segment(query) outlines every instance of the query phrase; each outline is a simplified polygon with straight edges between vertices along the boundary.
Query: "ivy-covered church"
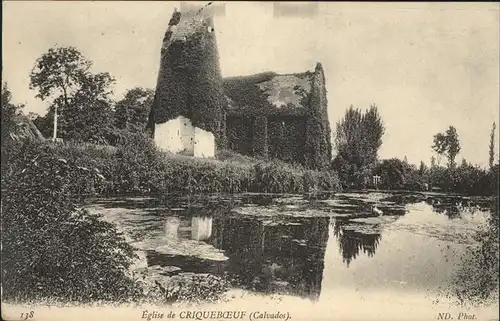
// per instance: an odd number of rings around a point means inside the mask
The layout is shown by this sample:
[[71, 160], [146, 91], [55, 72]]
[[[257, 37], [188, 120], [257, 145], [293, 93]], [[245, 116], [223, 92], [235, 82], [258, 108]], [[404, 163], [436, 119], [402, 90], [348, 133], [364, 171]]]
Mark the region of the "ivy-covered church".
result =
[[295, 74], [278, 74], [271, 72], [249, 76], [222, 78], [212, 14], [205, 8], [183, 12], [174, 11], [164, 37], [154, 102], [149, 115], [148, 127], [158, 147], [172, 152], [201, 157], [213, 157], [217, 149], [228, 149], [245, 155], [279, 159], [302, 164], [310, 169], [327, 169], [331, 158], [331, 139], [328, 115], [324, 70], [319, 62], [313, 71]]

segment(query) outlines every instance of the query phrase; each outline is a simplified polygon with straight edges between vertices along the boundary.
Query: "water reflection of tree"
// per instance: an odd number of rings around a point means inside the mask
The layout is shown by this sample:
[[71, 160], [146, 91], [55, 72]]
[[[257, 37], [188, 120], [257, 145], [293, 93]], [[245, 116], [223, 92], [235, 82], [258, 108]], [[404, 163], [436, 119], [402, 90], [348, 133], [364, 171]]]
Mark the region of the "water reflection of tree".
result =
[[[380, 242], [382, 234], [373, 232], [379, 230], [379, 224], [371, 225], [370, 228], [371, 229], [370, 233], [364, 233], [359, 229], [347, 229], [346, 226], [349, 221], [338, 220], [334, 220], [334, 234], [338, 241], [340, 252], [342, 255], [343, 261], [349, 266], [352, 260], [357, 258], [361, 251], [371, 257], [375, 254], [376, 249]], [[349, 224], [353, 224], [351, 221]]]
[[452, 219], [460, 217], [459, 203], [459, 199], [450, 199], [434, 197], [435, 198], [429, 198], [424, 201], [428, 204], [432, 206], [433, 211], [448, 216], [448, 218]]
[[474, 208], [486, 211], [490, 210], [490, 206], [485, 199], [477, 199], [475, 200], [465, 199], [462, 197], [437, 197], [429, 198], [425, 200], [427, 204], [431, 205], [434, 211], [445, 215], [451, 219], [460, 218], [463, 211], [469, 210]]
[[324, 266], [324, 257], [328, 235], [329, 218], [290, 218], [279, 220], [265, 220], [254, 217], [239, 217], [215, 218], [213, 224], [212, 245], [224, 250], [229, 259], [229, 272], [234, 278], [235, 283], [254, 290], [267, 293], [273, 292], [294, 294], [315, 299], [319, 297]]
[[458, 207], [453, 205], [447, 204], [445, 204], [440, 206], [432, 205], [433, 210], [438, 213], [446, 215], [449, 219], [453, 219], [461, 217], [460, 216], [460, 211]]

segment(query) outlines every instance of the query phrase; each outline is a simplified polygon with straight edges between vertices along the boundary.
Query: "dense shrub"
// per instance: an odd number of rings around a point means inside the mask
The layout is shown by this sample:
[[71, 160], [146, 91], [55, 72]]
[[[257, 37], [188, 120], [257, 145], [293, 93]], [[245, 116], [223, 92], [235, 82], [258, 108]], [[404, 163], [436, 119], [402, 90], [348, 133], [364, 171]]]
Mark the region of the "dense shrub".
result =
[[383, 160], [374, 168], [374, 174], [381, 176], [381, 181], [379, 187], [386, 189], [396, 189], [419, 190], [424, 189], [424, 184], [425, 178], [418, 174], [417, 167], [397, 158], [393, 158], [389, 159]]
[[[351, 164], [338, 162], [337, 157], [337, 168], [342, 169], [339, 173], [342, 183], [353, 182], [352, 177], [362, 176], [370, 183], [363, 185], [360, 180], [359, 182], [354, 181], [354, 186], [359, 187], [374, 187], [371, 181], [372, 175], [379, 175], [381, 180], [378, 186], [380, 188], [394, 190], [401, 189], [419, 191], [429, 189], [433, 189], [448, 192], [470, 195], [481, 195], [485, 196], [498, 195], [498, 175], [499, 165], [497, 164], [489, 170], [464, 162], [460, 166], [449, 168], [435, 165], [428, 168], [423, 164], [419, 168], [402, 160], [395, 158], [383, 160], [378, 163], [372, 171], [367, 171], [364, 175], [362, 170], [357, 169]], [[344, 187], [352, 187], [348, 185]]]
[[[292, 183], [296, 179], [295, 175], [297, 174], [293, 169], [287, 166], [283, 166], [276, 162], [262, 162], [254, 165], [255, 171], [255, 186], [259, 191], [269, 193], [278, 193], [282, 192], [286, 187], [294, 189], [298, 187]], [[290, 194], [291, 193], [303, 192], [300, 190], [289, 190]]]
[[450, 185], [449, 189], [452, 191], [465, 194], [480, 195], [498, 195], [498, 164], [490, 170], [485, 170], [479, 167], [468, 164], [464, 165], [450, 171]]
[[464, 163], [461, 166], [453, 168], [448, 168], [437, 166], [432, 167], [429, 171], [429, 180], [432, 186], [448, 192], [453, 192], [470, 195], [498, 195], [498, 171], [499, 165], [497, 164], [491, 169], [487, 170], [473, 165]]
[[53, 155], [51, 146], [27, 142], [20, 145], [13, 145], [9, 150], [9, 162], [2, 165], [2, 261], [3, 265], [2, 286], [4, 299], [27, 301], [43, 299], [45, 300], [86, 302], [95, 300], [114, 301], [122, 301], [134, 298], [140, 294], [135, 282], [128, 277], [127, 270], [131, 264], [134, 256], [133, 248], [129, 245], [112, 224], [103, 221], [97, 216], [76, 208], [71, 196], [79, 191], [79, 184], [94, 185], [101, 179], [96, 171], [79, 165], [76, 161], [59, 158]]

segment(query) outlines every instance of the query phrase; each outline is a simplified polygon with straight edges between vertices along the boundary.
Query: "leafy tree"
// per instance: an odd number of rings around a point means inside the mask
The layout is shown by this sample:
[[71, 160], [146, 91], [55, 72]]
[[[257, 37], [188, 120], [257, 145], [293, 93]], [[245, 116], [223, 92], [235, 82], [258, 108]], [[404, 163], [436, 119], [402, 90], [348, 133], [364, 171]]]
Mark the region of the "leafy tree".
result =
[[154, 100], [154, 91], [151, 89], [146, 89], [137, 87], [127, 91], [124, 98], [117, 103], [115, 109], [115, 126], [119, 129], [128, 130], [134, 132], [141, 132], [145, 129], [148, 119], [148, 115]]
[[455, 165], [455, 158], [461, 150], [457, 131], [456, 131], [455, 127], [451, 126], [450, 126], [448, 130], [447, 129], [446, 134], [448, 138], [448, 142], [449, 147], [448, 148], [448, 156], [449, 166], [452, 167]]
[[443, 190], [448, 190], [449, 181], [448, 172], [449, 172], [447, 168], [442, 166], [436, 165], [430, 168], [428, 173], [429, 177], [429, 181], [431, 188], [437, 188]]
[[434, 136], [434, 145], [432, 146], [433, 150], [437, 152], [439, 156], [440, 155], [446, 155], [448, 162], [448, 167], [452, 169], [455, 165], [455, 158], [461, 149], [457, 132], [455, 126], [449, 126], [445, 133], [439, 133]]
[[54, 113], [49, 111], [45, 116], [37, 116], [34, 120], [33, 118], [33, 122], [40, 131], [45, 137], [52, 137], [53, 135], [53, 129]]
[[426, 164], [422, 161], [421, 161], [419, 166], [418, 173], [418, 174], [423, 180], [424, 181], [426, 180], [429, 172], [429, 169]]
[[355, 185], [363, 187], [366, 178], [376, 164], [378, 151], [382, 144], [382, 137], [385, 131], [385, 128], [376, 106], [372, 105], [369, 110], [364, 113], [360, 110], [356, 109], [352, 106], [347, 110], [343, 119], [337, 123], [337, 128], [335, 138], [335, 143], [337, 151], [337, 155], [332, 163], [332, 167], [339, 172], [345, 185]]
[[369, 109], [363, 116], [361, 125], [363, 130], [364, 148], [369, 154], [368, 157], [368, 163], [374, 164], [377, 159], [377, 154], [382, 144], [382, 136], [384, 135], [385, 129], [383, 122], [379, 113], [376, 105], [372, 105]]
[[394, 159], [383, 160], [379, 165], [375, 171], [377, 174], [381, 176], [381, 185], [386, 188], [391, 189], [402, 189], [405, 183], [404, 166], [404, 162], [396, 158], [392, 158]]
[[494, 161], [495, 151], [494, 152], [495, 144], [494, 140], [495, 136], [496, 124], [497, 123], [493, 122], [490, 136], [489, 153], [489, 168], [492, 169], [494, 165]]
[[[22, 110], [25, 105], [17, 105], [12, 103], [12, 95], [6, 82], [2, 86], [2, 103], [1, 126], [2, 164], [8, 163], [8, 152], [16, 142], [22, 141], [28, 139], [38, 141], [43, 141], [44, 137], [33, 123], [29, 117], [23, 114]], [[2, 165], [2, 173], [4, 168]]]
[[9, 161], [9, 153], [8, 153], [11, 144], [10, 135], [15, 129], [15, 119], [16, 115], [20, 112], [21, 106], [14, 105], [11, 101], [12, 99], [12, 95], [8, 87], [8, 85], [6, 82], [2, 84], [1, 101], [1, 166], [1, 170], [2, 186], [3, 184], [7, 165]]
[[2, 106], [1, 117], [1, 134], [2, 146], [3, 146], [11, 132], [13, 131], [15, 124], [15, 117], [21, 113], [22, 105], [16, 105], [12, 103], [12, 94], [9, 89], [6, 81], [2, 86], [1, 102]]
[[39, 114], [33, 112], [29, 112], [27, 116], [31, 121], [33, 121], [39, 117], [41, 115], [37, 115]]
[[37, 91], [37, 97], [44, 101], [51, 99], [49, 111], [44, 120], [36, 121], [43, 126], [43, 131], [47, 131], [47, 122], [54, 123], [54, 115], [58, 116], [56, 121], [57, 127], [57, 136], [66, 139], [83, 140], [98, 143], [106, 143], [112, 131], [112, 111], [110, 97], [112, 92], [109, 88], [114, 82], [114, 78], [108, 73], [91, 73], [92, 63], [88, 60], [74, 47], [54, 47], [37, 59], [30, 75], [30, 88]]

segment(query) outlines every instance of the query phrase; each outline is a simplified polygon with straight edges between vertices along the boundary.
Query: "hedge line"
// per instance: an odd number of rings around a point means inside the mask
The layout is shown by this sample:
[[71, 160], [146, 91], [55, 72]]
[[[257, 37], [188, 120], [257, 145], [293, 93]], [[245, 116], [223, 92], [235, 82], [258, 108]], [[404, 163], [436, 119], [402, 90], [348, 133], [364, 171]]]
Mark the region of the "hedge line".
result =
[[325, 190], [336, 191], [341, 188], [336, 174], [331, 172], [310, 170], [276, 160], [267, 161], [239, 155], [229, 152], [223, 152], [218, 155], [225, 160], [196, 158], [157, 151], [153, 141], [140, 134], [135, 134], [115, 149], [105, 148], [89, 145], [84, 146], [71, 144], [57, 145], [51, 145], [53, 152], [62, 158], [76, 160], [83, 166], [90, 168], [97, 168], [107, 181], [97, 189], [92, 186], [81, 184], [89, 193], [112, 194], [127, 194], [132, 193], [139, 194], [164, 195], [168, 193], [177, 192], [193, 194], [202, 193], [231, 193], [252, 192], [275, 193], [306, 193], [316, 190]]

